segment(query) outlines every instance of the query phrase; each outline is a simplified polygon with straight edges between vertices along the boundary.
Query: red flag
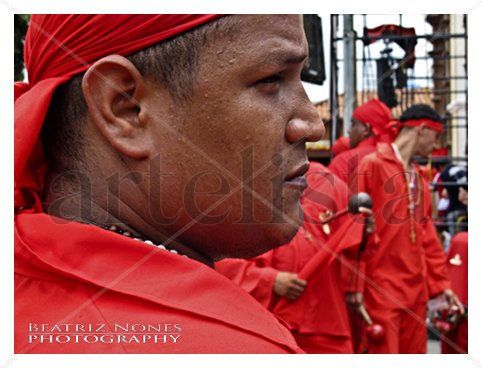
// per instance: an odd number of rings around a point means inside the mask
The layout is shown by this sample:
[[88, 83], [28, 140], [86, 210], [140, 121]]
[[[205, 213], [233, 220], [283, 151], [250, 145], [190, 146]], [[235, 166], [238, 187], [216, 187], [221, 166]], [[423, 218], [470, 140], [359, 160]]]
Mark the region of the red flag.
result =
[[277, 304], [272, 310], [273, 313], [285, 320], [290, 322], [292, 329], [299, 329], [299, 326], [293, 325], [293, 321], [297, 320], [296, 316], [302, 315], [299, 311], [304, 309], [308, 301], [313, 298], [312, 294], [317, 288], [312, 286], [316, 283], [315, 278], [320, 274], [319, 270], [326, 267], [337, 258], [341, 252], [350, 248], [359, 246], [362, 240], [364, 224], [361, 215], [351, 216], [344, 221], [340, 227], [324, 246], [303, 268], [298, 274], [299, 278], [303, 279], [307, 281], [307, 287], [298, 299], [291, 301], [285, 298], [281, 298]]

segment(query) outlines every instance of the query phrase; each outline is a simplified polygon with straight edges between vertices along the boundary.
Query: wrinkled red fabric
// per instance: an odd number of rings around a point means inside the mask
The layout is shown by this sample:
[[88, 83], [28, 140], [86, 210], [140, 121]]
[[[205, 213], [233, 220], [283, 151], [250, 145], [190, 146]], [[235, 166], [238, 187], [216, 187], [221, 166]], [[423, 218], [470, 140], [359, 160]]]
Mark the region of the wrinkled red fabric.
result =
[[375, 136], [380, 136], [386, 133], [387, 126], [392, 119], [391, 112], [390, 110], [384, 103], [377, 99], [373, 99], [356, 108], [353, 113], [353, 118], [358, 120], [365, 124], [370, 126]]
[[332, 150], [333, 155], [336, 156], [343, 152], [348, 150], [349, 148], [350, 150], [350, 140], [348, 136], [343, 136], [339, 138], [333, 143]]
[[[331, 328], [327, 331], [334, 335], [343, 333], [350, 334], [348, 324], [343, 292], [345, 288], [341, 279], [341, 270], [337, 267], [337, 276], [331, 272], [322, 272], [329, 269], [332, 264], [343, 251], [351, 248], [355, 249], [361, 242], [363, 230], [363, 223], [360, 218], [348, 216], [336, 232], [304, 266], [298, 273], [298, 277], [309, 282], [298, 300], [292, 301], [282, 297], [272, 309], [274, 314], [289, 322], [291, 328], [306, 333], [322, 332], [324, 326], [342, 327], [335, 324], [339, 318], [333, 318], [330, 323], [328, 318], [320, 318], [304, 326], [304, 320], [315, 320], [310, 317], [317, 309], [323, 313], [331, 315], [333, 311], [345, 315], [343, 329]], [[327, 299], [322, 296], [322, 290], [333, 288], [338, 290], [339, 298]], [[326, 280], [340, 280], [335, 283], [331, 283]], [[348, 266], [345, 264], [340, 264], [341, 268]]]
[[[276, 318], [233, 283], [209, 267], [184, 257], [95, 226], [68, 221], [42, 213], [31, 213], [24, 211], [15, 218], [15, 353], [289, 353], [302, 352], [287, 329]], [[57, 324], [104, 325], [102, 332], [108, 334], [116, 332], [115, 325], [138, 324], [142, 325], [177, 324], [182, 328], [177, 342], [157, 343], [152, 340], [141, 343], [89, 343], [82, 340], [78, 343], [68, 342], [39, 343], [38, 338], [29, 343], [30, 323], [47, 324], [51, 327]]]
[[442, 339], [441, 346], [441, 354], [468, 354], [468, 318], [463, 318], [459, 323], [456, 329], [450, 332], [445, 335], [445, 339]]
[[373, 136], [366, 139], [361, 142], [355, 147], [346, 151], [335, 157], [330, 163], [328, 167], [331, 171], [345, 183], [349, 183], [351, 175], [355, 172], [359, 164], [364, 157], [376, 151], [376, 140]]
[[15, 83], [15, 142], [15, 208], [26, 207], [34, 207], [40, 212], [39, 193], [42, 189], [45, 169], [43, 150], [39, 139], [39, 135], [50, 104], [52, 96], [57, 87], [66, 82], [74, 75], [85, 71], [96, 61], [103, 57], [111, 54], [128, 55], [220, 17], [220, 15], [110, 15], [106, 14], [92, 15], [67, 14], [65, 15], [32, 15], [25, 42], [24, 58], [29, 79], [28, 83]]
[[[463, 304], [468, 305], [468, 232], [461, 232], [453, 237], [447, 256], [447, 263], [449, 278], [451, 282], [453, 290]], [[446, 354], [459, 354], [468, 352], [468, 318], [464, 317], [459, 322], [456, 328], [445, 335], [448, 340], [442, 339], [441, 353]]]
[[457, 295], [463, 304], [468, 305], [468, 232], [461, 232], [453, 237], [450, 248], [447, 255], [447, 263], [449, 278], [452, 284], [452, 289]]

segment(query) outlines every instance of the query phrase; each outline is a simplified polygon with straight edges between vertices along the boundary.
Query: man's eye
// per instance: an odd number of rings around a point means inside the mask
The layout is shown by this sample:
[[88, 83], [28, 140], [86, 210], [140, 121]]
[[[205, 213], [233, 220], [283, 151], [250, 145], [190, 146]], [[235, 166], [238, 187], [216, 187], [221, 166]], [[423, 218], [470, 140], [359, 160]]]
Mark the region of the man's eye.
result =
[[260, 80], [256, 83], [263, 83], [270, 84], [279, 82], [282, 80], [282, 76], [280, 74], [276, 74], [271, 76], [270, 76], [266, 78]]

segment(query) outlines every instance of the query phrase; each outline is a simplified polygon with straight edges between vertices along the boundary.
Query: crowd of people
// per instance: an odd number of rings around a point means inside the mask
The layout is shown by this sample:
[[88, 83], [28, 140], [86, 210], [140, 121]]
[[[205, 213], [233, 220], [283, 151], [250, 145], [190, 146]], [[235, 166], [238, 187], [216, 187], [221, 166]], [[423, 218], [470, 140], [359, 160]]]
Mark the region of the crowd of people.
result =
[[[213, 15], [45, 14], [31, 16], [25, 43], [25, 60], [29, 81], [15, 84], [15, 353], [420, 353], [426, 352], [426, 306], [442, 334], [445, 349], [466, 352], [467, 320], [466, 266], [467, 262], [467, 233], [455, 233], [447, 256], [444, 252], [434, 224], [431, 194], [424, 172], [412, 158], [430, 155], [443, 128], [441, 117], [429, 106], [415, 104], [394, 121], [388, 108], [375, 99], [356, 108], [349, 137], [334, 146], [335, 158], [328, 167], [316, 162], [307, 163], [306, 142], [318, 142], [324, 135], [324, 125], [304, 90], [300, 76], [309, 52], [300, 15]], [[448, 168], [450, 177], [460, 184], [460, 203], [467, 205], [467, 184], [458, 170]]]
[[[250, 260], [229, 259], [216, 263], [216, 269], [237, 283], [276, 315], [289, 324], [300, 347], [311, 353], [425, 353], [427, 348], [427, 301], [436, 300], [437, 307], [428, 311], [434, 322], [429, 325], [441, 336], [444, 352], [467, 352], [467, 232], [459, 232], [453, 239], [447, 256], [433, 218], [432, 193], [426, 167], [417, 166], [414, 157], [426, 158], [431, 155], [444, 129], [442, 119], [429, 105], [417, 104], [406, 109], [398, 120], [392, 118], [390, 109], [376, 98], [361, 105], [354, 110], [348, 139], [342, 137], [334, 145], [334, 158], [328, 167], [316, 162], [311, 162], [308, 178], [309, 186], [302, 199], [305, 220], [299, 233], [290, 243]], [[448, 165], [437, 177], [449, 188], [449, 213], [466, 214], [462, 202], [467, 203], [467, 170], [460, 166]], [[341, 217], [333, 216], [348, 206], [348, 197], [361, 192], [369, 193], [374, 205], [365, 217], [374, 219], [374, 226], [361, 237], [358, 228], [360, 221], [354, 223], [349, 212]], [[454, 189], [466, 198], [459, 201]], [[322, 262], [319, 254], [329, 257], [329, 261]], [[313, 258], [319, 261], [313, 269]], [[331, 215], [333, 222], [327, 222]]]

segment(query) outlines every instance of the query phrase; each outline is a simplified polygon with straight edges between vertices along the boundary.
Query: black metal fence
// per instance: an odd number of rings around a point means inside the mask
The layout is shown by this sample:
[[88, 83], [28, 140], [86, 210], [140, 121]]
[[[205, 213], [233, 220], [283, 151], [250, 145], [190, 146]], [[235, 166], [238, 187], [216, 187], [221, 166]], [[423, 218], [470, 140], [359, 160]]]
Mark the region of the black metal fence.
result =
[[[371, 15], [353, 15], [353, 23], [359, 27], [354, 27], [355, 58], [347, 62], [343, 54], [343, 44], [346, 40], [346, 32], [344, 28], [342, 15], [331, 15], [330, 24], [331, 34], [330, 57], [330, 112], [331, 116], [330, 131], [330, 145], [343, 134], [340, 128], [343, 124], [343, 110], [345, 101], [341, 100], [342, 80], [344, 63], [351, 62], [355, 64], [356, 78], [356, 96], [358, 105], [376, 96], [390, 106], [396, 118], [404, 109], [415, 103], [427, 103], [433, 106], [442, 117], [446, 128], [441, 142], [447, 154], [441, 154], [428, 159], [417, 158], [421, 164], [433, 165], [441, 170], [447, 164], [468, 165], [467, 151], [468, 120], [467, 111], [468, 92], [467, 85], [467, 15], [454, 16], [439, 14], [419, 16], [431, 30], [421, 34], [404, 25], [403, 16], [400, 14], [398, 24], [384, 25], [379, 23], [373, 29], [366, 26]], [[437, 218], [436, 224], [441, 230], [452, 223], [445, 218]], [[432, 186], [434, 197], [439, 184]], [[415, 67], [416, 63], [422, 63], [425, 68]], [[400, 47], [406, 52], [400, 58]], [[380, 67], [386, 68], [381, 74]], [[376, 56], [374, 49], [379, 50]], [[419, 47], [414, 46], [420, 41]], [[397, 50], [398, 56], [393, 56]]]

